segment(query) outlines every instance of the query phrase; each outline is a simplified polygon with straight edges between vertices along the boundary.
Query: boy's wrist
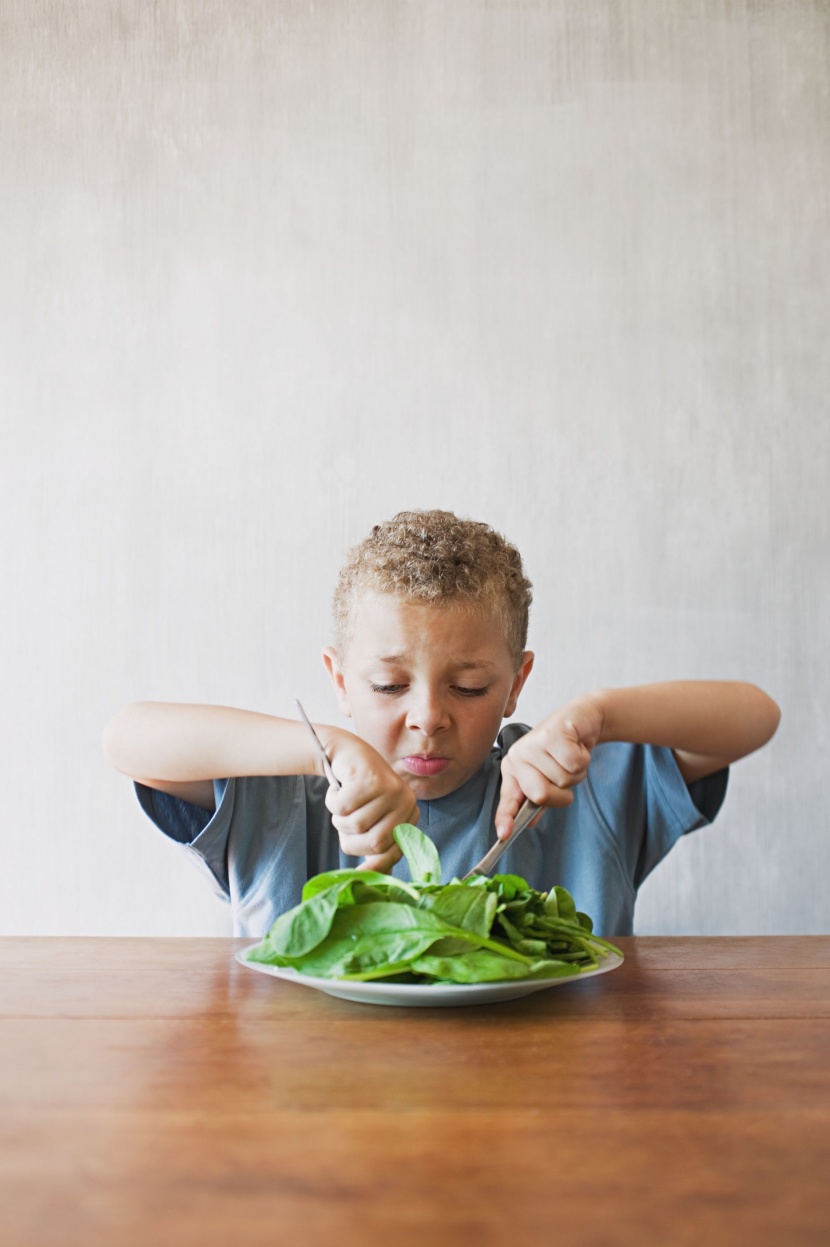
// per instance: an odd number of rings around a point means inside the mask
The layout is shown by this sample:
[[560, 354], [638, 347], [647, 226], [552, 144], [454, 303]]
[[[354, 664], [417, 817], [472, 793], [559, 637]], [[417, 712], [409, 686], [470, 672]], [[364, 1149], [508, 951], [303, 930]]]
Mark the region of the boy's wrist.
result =
[[601, 688], [591, 691], [578, 698], [578, 702], [587, 703], [593, 711], [599, 718], [599, 729], [595, 743], [602, 743], [620, 739], [618, 722], [619, 716], [619, 708], [617, 695], [621, 690]]
[[[368, 756], [375, 760], [379, 756], [374, 748], [356, 734], [346, 729], [330, 725], [314, 725], [331, 764], [339, 757], [342, 762], [354, 767], [360, 766]], [[317, 773], [323, 774], [322, 759], [315, 753]]]
[[[315, 730], [330, 762], [334, 760], [346, 741], [354, 739], [353, 734], [339, 727], [327, 724], [314, 724]], [[322, 759], [316, 751], [314, 751], [316, 774], [324, 775]]]
[[648, 736], [646, 719], [648, 706], [640, 695], [640, 690], [637, 686], [625, 687], [602, 688], [587, 694], [591, 701], [600, 708], [602, 723], [598, 743], [626, 741], [644, 743]]

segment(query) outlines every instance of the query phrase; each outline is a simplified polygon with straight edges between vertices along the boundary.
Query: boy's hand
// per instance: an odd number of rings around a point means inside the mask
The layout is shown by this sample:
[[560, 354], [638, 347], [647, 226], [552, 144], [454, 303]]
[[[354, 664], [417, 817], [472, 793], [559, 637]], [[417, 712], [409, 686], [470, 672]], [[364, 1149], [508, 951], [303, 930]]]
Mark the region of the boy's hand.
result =
[[566, 806], [574, 800], [573, 788], [585, 778], [591, 758], [591, 750], [599, 739], [603, 724], [603, 711], [599, 702], [588, 697], [579, 697], [552, 714], [518, 740], [510, 749], [502, 761], [502, 780], [500, 800], [494, 817], [498, 838], [504, 840], [512, 834], [514, 817], [526, 797], [542, 807]]
[[339, 734], [330, 742], [329, 753], [332, 769], [342, 786], [339, 790], [330, 786], [326, 796], [326, 805], [332, 815], [332, 822], [339, 835], [341, 848], [347, 855], [366, 858], [358, 869], [368, 869], [389, 873], [402, 854], [392, 834], [395, 827], [402, 823], [418, 823], [419, 811], [413, 791], [372, 747], [358, 737], [345, 732]]

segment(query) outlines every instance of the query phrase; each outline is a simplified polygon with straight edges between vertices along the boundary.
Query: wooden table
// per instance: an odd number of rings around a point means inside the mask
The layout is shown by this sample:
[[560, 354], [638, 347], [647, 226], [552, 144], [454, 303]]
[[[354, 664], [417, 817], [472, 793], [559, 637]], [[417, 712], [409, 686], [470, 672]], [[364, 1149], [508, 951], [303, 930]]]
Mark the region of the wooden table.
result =
[[806, 1246], [830, 1241], [830, 937], [620, 940], [627, 962], [609, 974], [491, 1007], [419, 1010], [351, 1004], [244, 969], [231, 958], [241, 941], [209, 939], [0, 939], [0, 1241], [4, 1247], [188, 1247], [332, 1244], [573, 1244], [578, 1247]]

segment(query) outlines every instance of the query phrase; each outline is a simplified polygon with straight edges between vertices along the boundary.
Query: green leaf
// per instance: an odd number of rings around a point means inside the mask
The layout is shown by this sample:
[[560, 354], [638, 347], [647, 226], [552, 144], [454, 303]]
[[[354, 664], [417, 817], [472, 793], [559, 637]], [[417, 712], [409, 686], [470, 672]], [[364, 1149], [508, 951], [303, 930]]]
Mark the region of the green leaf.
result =
[[479, 889], [471, 889], [463, 884], [449, 884], [423, 899], [422, 904], [447, 922], [483, 936], [490, 935], [498, 899], [494, 893]]
[[441, 981], [462, 984], [493, 982], [507, 980], [569, 976], [579, 973], [578, 968], [560, 962], [540, 960], [527, 965], [506, 958], [488, 949], [473, 950], [460, 956], [443, 957], [426, 954], [419, 957], [411, 963], [411, 970]]
[[547, 943], [545, 938], [533, 938], [517, 928], [507, 917], [503, 912], [497, 916], [497, 922], [507, 936], [511, 945], [520, 952], [530, 956], [544, 958], [547, 950]]
[[318, 893], [338, 884], [353, 880], [371, 883], [381, 883], [389, 881], [389, 876], [378, 872], [349, 868], [325, 872], [312, 877], [305, 883], [302, 893], [302, 900], [305, 901], [310, 899]]
[[[482, 937], [489, 936], [492, 927], [497, 903], [496, 894], [478, 888], [470, 889], [466, 884], [449, 884], [433, 893], [423, 897], [421, 904], [451, 924]], [[470, 946], [468, 940], [448, 937], [440, 942], [440, 948], [436, 947], [435, 951], [442, 956], [458, 954], [469, 950]]]
[[387, 965], [390, 973], [399, 973], [409, 961], [423, 952], [438, 939], [452, 931], [443, 921], [429, 912], [410, 905], [389, 901], [350, 906], [337, 910], [326, 938], [305, 956], [293, 963], [300, 972], [319, 977], [335, 977], [352, 976]]
[[401, 824], [394, 828], [393, 834], [407, 862], [413, 883], [441, 883], [441, 866], [438, 852], [433, 842], [415, 826], [410, 824]]
[[352, 902], [359, 905], [377, 901], [382, 902], [389, 901], [417, 906], [421, 900], [419, 890], [390, 876], [383, 876], [384, 882], [365, 882], [361, 879], [354, 880], [349, 887]]
[[317, 893], [313, 897], [281, 915], [272, 926], [267, 937], [267, 943], [279, 956], [291, 959], [292, 964], [319, 944], [329, 932], [337, 908], [340, 891], [349, 886], [349, 881], [344, 881]]
[[572, 896], [564, 887], [556, 886], [550, 890], [555, 896], [558, 909], [558, 917], [567, 921], [576, 921], [576, 907]]
[[496, 874], [490, 878], [491, 885], [497, 889], [500, 897], [506, 901], [511, 901], [521, 894], [525, 894], [531, 891], [530, 887], [526, 880], [516, 874]]
[[273, 950], [266, 936], [260, 943], [245, 950], [243, 954], [243, 960], [248, 961], [269, 964], [289, 966], [293, 965], [293, 960], [283, 957]]

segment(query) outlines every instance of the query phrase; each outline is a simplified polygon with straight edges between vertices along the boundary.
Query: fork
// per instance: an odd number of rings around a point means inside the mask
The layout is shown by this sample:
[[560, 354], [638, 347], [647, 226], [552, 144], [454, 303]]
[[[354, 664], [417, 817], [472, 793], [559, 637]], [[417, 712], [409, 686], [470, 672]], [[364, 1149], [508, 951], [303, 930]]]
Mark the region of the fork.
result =
[[540, 811], [542, 807], [527, 799], [520, 808], [515, 817], [513, 830], [510, 836], [505, 840], [498, 840], [477, 864], [462, 877], [462, 883], [476, 875], [485, 876], [489, 874], [502, 855], [515, 841], [529, 825]]

